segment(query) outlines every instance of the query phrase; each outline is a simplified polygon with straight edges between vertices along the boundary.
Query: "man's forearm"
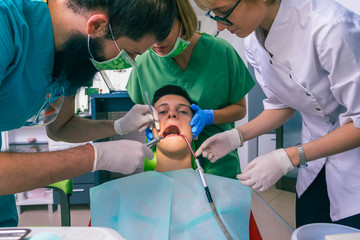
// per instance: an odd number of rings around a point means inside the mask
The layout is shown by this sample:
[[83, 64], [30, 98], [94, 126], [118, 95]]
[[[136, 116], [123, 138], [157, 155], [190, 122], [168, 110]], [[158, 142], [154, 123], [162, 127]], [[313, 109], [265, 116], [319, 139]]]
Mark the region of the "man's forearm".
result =
[[92, 120], [83, 118], [75, 116], [72, 118], [62, 126], [58, 126], [50, 125], [46, 127], [47, 135], [52, 139], [56, 141], [63, 141], [73, 143], [86, 142], [100, 139], [112, 136], [116, 134], [114, 127], [114, 120]]
[[45, 186], [52, 183], [67, 179], [73, 178], [91, 171], [93, 166], [94, 158], [94, 152], [93, 147], [90, 144], [66, 150], [53, 152], [35, 153], [0, 153], [0, 195], [5, 195], [13, 193], [21, 192]]
[[116, 134], [114, 129], [113, 120], [92, 120], [80, 117], [74, 114], [75, 104], [75, 96], [71, 96], [65, 98], [63, 105], [60, 112], [55, 121], [50, 124], [46, 126], [47, 133], [50, 138], [56, 141], [62, 141], [74, 143], [85, 142], [91, 141], [103, 138], [109, 137]]

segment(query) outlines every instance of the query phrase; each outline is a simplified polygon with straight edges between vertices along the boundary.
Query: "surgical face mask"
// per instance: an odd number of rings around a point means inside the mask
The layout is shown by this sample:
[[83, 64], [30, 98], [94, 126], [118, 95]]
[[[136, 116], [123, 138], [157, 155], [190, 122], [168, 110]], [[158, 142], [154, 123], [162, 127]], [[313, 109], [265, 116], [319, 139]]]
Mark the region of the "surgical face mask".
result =
[[[175, 57], [184, 51], [190, 43], [189, 41], [185, 41], [184, 39], [180, 38], [181, 30], [179, 34], [179, 35], [172, 50], [167, 54], [162, 56], [157, 53], [150, 47], [150, 50], [160, 57]], [[180, 28], [181, 29], [182, 29], [181, 25]]]
[[111, 33], [112, 39], [114, 42], [118, 50], [119, 50], [119, 54], [115, 57], [109, 60], [100, 62], [96, 61], [91, 53], [90, 48], [90, 35], [88, 35], [88, 50], [91, 57], [90, 59], [93, 64], [97, 70], [101, 71], [104, 70], [116, 70], [125, 69], [133, 67], [135, 63], [133, 60], [123, 49], [121, 51], [117, 44], [114, 37], [111, 26], [109, 23], [109, 28]]

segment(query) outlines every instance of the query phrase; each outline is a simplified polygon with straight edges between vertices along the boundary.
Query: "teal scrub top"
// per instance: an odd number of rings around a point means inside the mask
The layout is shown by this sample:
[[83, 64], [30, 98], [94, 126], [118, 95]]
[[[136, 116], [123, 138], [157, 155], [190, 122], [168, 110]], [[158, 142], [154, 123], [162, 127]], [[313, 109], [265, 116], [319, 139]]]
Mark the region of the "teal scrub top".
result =
[[[0, 3], [0, 114], [0, 132], [14, 129], [22, 127], [26, 121], [36, 114], [45, 100], [46, 93], [50, 92], [50, 84], [52, 80], [52, 75], [54, 60], [54, 43], [51, 19], [49, 10], [47, 4], [39, 0], [2, 0]], [[16, 226], [18, 222], [14, 195], [0, 196], [0, 227]]]
[[[155, 91], [163, 86], [171, 84], [180, 86], [187, 91], [191, 99], [197, 103], [203, 109], [221, 109], [229, 105], [239, 102], [251, 89], [255, 83], [242, 60], [235, 50], [229, 43], [222, 39], [203, 33], [194, 49], [187, 67], [183, 72], [172, 58], [161, 58], [151, 51], [147, 51], [143, 54], [138, 56], [136, 60], [137, 65], [133, 68], [126, 87], [131, 98], [135, 103], [142, 104], [146, 103], [145, 90], [149, 93], [151, 103]], [[237, 152], [236, 150], [226, 156], [213, 163], [201, 156], [199, 158], [201, 165], [206, 173], [227, 177], [234, 178], [240, 173], [240, 164]], [[208, 138], [218, 133], [234, 128], [234, 122], [224, 124], [206, 126], [195, 142], [196, 149]]]

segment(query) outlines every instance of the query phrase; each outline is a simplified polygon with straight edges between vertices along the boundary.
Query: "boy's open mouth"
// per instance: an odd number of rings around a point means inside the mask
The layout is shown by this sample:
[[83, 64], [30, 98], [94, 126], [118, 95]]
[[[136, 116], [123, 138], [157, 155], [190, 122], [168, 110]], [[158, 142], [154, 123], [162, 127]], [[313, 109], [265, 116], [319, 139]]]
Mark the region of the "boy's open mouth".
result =
[[174, 125], [170, 125], [172, 126], [169, 126], [163, 131], [162, 136], [165, 138], [170, 135], [179, 135], [180, 133], [180, 131], [178, 127]]

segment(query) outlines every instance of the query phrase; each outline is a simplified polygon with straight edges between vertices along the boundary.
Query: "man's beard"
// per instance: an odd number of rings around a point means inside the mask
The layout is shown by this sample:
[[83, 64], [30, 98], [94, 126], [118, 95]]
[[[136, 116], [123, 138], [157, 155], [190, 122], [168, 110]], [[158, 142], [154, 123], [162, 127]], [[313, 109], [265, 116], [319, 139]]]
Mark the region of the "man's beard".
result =
[[[90, 86], [92, 85], [92, 81], [95, 74], [98, 70], [95, 68], [90, 60], [90, 56], [88, 51], [87, 40], [87, 36], [78, 33], [71, 36], [66, 42], [64, 46], [63, 50], [55, 53], [55, 59], [54, 66], [53, 75], [58, 83], [62, 85], [65, 91], [65, 95], [69, 96], [76, 94], [81, 87]], [[102, 60], [103, 58], [99, 53], [103, 50], [99, 39], [91, 39], [91, 50], [94, 57], [96, 59]]]

